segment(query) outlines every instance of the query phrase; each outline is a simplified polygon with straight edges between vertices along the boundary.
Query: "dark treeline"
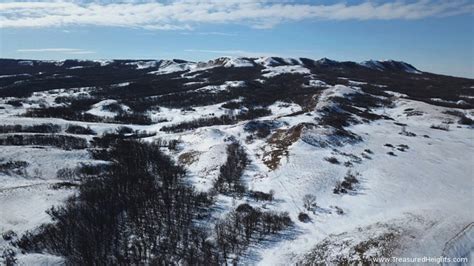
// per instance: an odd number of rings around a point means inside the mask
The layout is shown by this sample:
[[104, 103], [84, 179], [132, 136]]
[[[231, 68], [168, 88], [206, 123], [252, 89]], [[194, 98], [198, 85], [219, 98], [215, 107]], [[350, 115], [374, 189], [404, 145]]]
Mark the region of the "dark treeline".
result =
[[195, 192], [181, 181], [184, 174], [184, 169], [176, 165], [162, 153], [156, 145], [126, 140], [118, 140], [108, 152], [113, 163], [106, 172], [83, 181], [76, 196], [71, 197], [64, 206], [51, 209], [49, 212], [55, 224], [44, 225], [34, 234], [26, 234], [17, 245], [30, 252], [46, 252], [64, 256], [69, 264], [78, 265], [138, 265], [142, 264], [165, 265], [181, 263], [189, 265], [200, 265], [219, 264], [219, 258], [212, 243], [208, 242], [205, 231], [197, 227], [194, 222], [212, 202], [206, 194]]
[[[110, 156], [109, 151], [111, 146], [118, 145], [120, 141], [127, 140], [134, 140], [155, 135], [147, 132], [134, 131], [130, 128], [125, 127], [121, 127], [114, 133], [108, 133], [104, 134], [99, 137], [94, 137], [92, 141], [92, 148], [88, 150], [93, 159], [106, 161], [110, 160]], [[153, 141], [153, 145], [158, 148], [166, 148], [170, 150], [176, 150], [180, 141], [173, 139], [169, 140], [165, 140], [160, 138], [154, 138]], [[132, 131], [126, 130], [128, 129]]]
[[129, 113], [122, 110], [117, 110], [115, 117], [100, 117], [86, 112], [91, 108], [93, 104], [100, 102], [104, 98], [86, 96], [88, 97], [57, 97], [55, 100], [56, 103], [65, 105], [66, 106], [49, 107], [30, 109], [28, 109], [24, 116], [31, 117], [51, 117], [77, 121], [92, 122], [117, 123], [147, 125], [152, 124], [152, 122], [150, 118], [142, 113], [133, 112]]
[[16, 135], [12, 135], [4, 136], [0, 138], [0, 145], [8, 145], [19, 146], [30, 145], [47, 146], [51, 146], [60, 148], [68, 150], [73, 149], [83, 149], [88, 147], [88, 143], [86, 139], [78, 137], [63, 135], [54, 134], [48, 135], [37, 134], [33, 135]]
[[49, 123], [44, 123], [46, 124], [32, 125], [0, 125], [0, 133], [57, 133], [61, 131], [61, 126]]
[[143, 114], [139, 113], [135, 113], [119, 112], [114, 118], [96, 116], [82, 111], [75, 110], [69, 107], [50, 107], [46, 108], [30, 109], [23, 115], [29, 117], [45, 117], [60, 118], [68, 120], [89, 122], [112, 123], [137, 124], [138, 125], [148, 125], [152, 124], [152, 120], [147, 116]]
[[173, 132], [181, 132], [198, 128], [203, 127], [217, 125], [230, 125], [238, 123], [240, 121], [251, 120], [259, 117], [271, 115], [271, 110], [264, 108], [252, 108], [238, 114], [234, 116], [227, 115], [223, 115], [219, 117], [203, 118], [197, 119], [192, 121], [184, 122], [178, 124], [167, 126], [162, 127], [160, 131]]

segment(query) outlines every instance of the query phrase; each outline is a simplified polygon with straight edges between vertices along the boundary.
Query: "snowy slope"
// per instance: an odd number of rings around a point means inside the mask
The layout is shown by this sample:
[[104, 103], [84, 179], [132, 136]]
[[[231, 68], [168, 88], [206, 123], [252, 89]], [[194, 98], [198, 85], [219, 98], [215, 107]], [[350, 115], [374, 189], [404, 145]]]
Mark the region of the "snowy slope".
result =
[[[198, 191], [211, 191], [227, 158], [226, 148], [230, 143], [239, 142], [250, 160], [241, 178], [248, 190], [274, 193], [275, 200], [268, 202], [256, 201], [247, 196], [237, 197], [218, 194], [210, 222], [217, 220], [244, 202], [261, 209], [288, 213], [294, 223], [290, 229], [262, 240], [251, 243], [239, 262], [244, 265], [292, 265], [300, 263], [336, 263], [342, 260], [357, 261], [385, 255], [407, 257], [472, 256], [474, 146], [473, 126], [460, 123], [460, 117], [466, 120], [474, 118], [474, 111], [468, 108], [473, 96], [467, 84], [462, 93], [466, 103], [459, 103], [457, 95], [443, 98], [444, 94], [420, 99], [411, 96], [409, 91], [396, 91], [393, 84], [373, 84], [360, 78], [326, 72], [345, 63], [325, 59], [308, 62], [303, 59], [288, 59], [272, 57], [248, 58], [223, 58], [197, 63], [178, 60], [144, 61], [126, 61], [126, 66], [142, 73], [123, 80], [111, 79], [110, 85], [36, 90], [28, 96], [0, 98], [0, 125], [16, 125], [29, 126], [50, 123], [60, 126], [59, 134], [91, 140], [95, 136], [68, 133], [64, 130], [70, 125], [88, 127], [100, 135], [125, 127], [147, 133], [142, 141], [179, 140], [178, 149], [162, 149], [186, 170], [186, 180]], [[51, 221], [46, 211], [77, 191], [74, 187], [57, 187], [65, 181], [56, 175], [61, 169], [105, 162], [94, 160], [86, 149], [71, 150], [39, 145], [2, 145], [0, 151], [0, 165], [12, 161], [24, 161], [28, 163], [21, 172], [0, 171], [0, 233], [14, 232], [18, 237]], [[146, 105], [142, 114], [153, 122], [141, 125], [109, 120], [78, 121], [59, 117], [26, 117], [27, 112], [36, 109], [69, 107], [70, 102], [60, 100], [69, 97], [85, 105], [79, 112], [101, 118], [116, 118], [118, 113], [110, 110], [109, 105], [119, 105], [127, 115]], [[410, 78], [425, 74], [407, 63], [395, 61], [368, 61], [359, 64], [361, 68], [375, 73], [392, 71]], [[264, 127], [269, 131], [260, 136], [251, 130], [250, 120], [237, 117], [250, 109], [245, 104], [257, 102], [252, 93], [263, 99], [253, 108], [263, 108], [269, 112], [251, 119], [257, 125]], [[25, 264], [62, 265], [63, 258], [46, 254], [18, 254], [18, 262]], [[199, 120], [213, 121], [225, 116], [233, 121], [187, 128], [180, 131], [164, 131], [163, 128]], [[282, 84], [278, 79], [285, 74], [298, 78], [288, 89], [293, 93], [305, 92], [295, 97], [290, 93], [281, 98], [273, 97]], [[333, 189], [349, 172], [358, 178], [358, 183], [347, 193], [336, 194]], [[156, 95], [145, 94], [135, 99], [134, 82], [151, 86]], [[306, 193], [316, 196], [317, 207], [312, 210], [304, 209], [303, 197]], [[32, 78], [30, 74], [4, 74], [1, 79]], [[17, 249], [9, 241], [0, 239], [0, 250]], [[188, 96], [211, 100], [185, 105]], [[5, 138], [13, 134], [32, 135], [32, 132], [0, 133]], [[259, 94], [266, 84], [272, 84], [270, 92]], [[308, 214], [310, 221], [299, 221], [300, 213]], [[103, 67], [116, 61], [99, 61]], [[159, 83], [169, 75], [171, 82]], [[122, 98], [116, 91], [129, 93]]]

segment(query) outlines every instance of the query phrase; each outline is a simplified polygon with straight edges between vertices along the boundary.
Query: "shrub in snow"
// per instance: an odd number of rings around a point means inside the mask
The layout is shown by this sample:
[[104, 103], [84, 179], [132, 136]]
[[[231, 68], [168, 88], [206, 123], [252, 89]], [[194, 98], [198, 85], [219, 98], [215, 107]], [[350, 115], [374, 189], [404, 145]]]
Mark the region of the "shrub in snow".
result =
[[401, 135], [412, 137], [415, 137], [416, 135], [415, 133], [407, 131], [405, 126], [403, 126], [401, 132], [398, 133]]
[[468, 116], [463, 115], [459, 120], [458, 123], [464, 125], [470, 125], [470, 126], [474, 125], [474, 120], [470, 118], [466, 117]]
[[3, 232], [2, 235], [3, 240], [8, 241], [15, 239], [17, 236], [17, 235], [14, 231], [10, 230]]
[[68, 168], [62, 168], [57, 171], [56, 176], [58, 179], [67, 180], [71, 180], [75, 179], [78, 175], [78, 173], [76, 169]]
[[339, 160], [335, 157], [326, 157], [325, 160], [333, 164], [340, 164]]
[[333, 188], [333, 193], [338, 194], [342, 194], [350, 192], [348, 191], [352, 191], [355, 189], [355, 185], [359, 183], [359, 181], [357, 178], [358, 173], [354, 174], [350, 171], [348, 171], [346, 175], [343, 180], [344, 181], [338, 181], [335, 186], [334, 190]]
[[363, 151], [369, 154], [373, 154], [372, 150], [368, 149], [366, 149]]
[[435, 129], [447, 131], [449, 131], [449, 125], [447, 124], [440, 124], [436, 125], [434, 124], [430, 126], [430, 128]]
[[343, 209], [337, 206], [334, 206], [335, 210], [336, 208], [336, 213], [339, 215], [343, 215], [344, 213]]
[[274, 191], [272, 190], [271, 189], [269, 193], [262, 192], [260, 191], [254, 191], [250, 190], [249, 192], [249, 196], [257, 201], [272, 201], [274, 197]]
[[13, 173], [19, 175], [26, 175], [26, 169], [25, 169], [29, 164], [28, 162], [24, 161], [7, 161], [9, 162], [0, 163], [0, 173], [8, 174]]
[[404, 152], [408, 149], [409, 149], [409, 146], [405, 144], [402, 144], [398, 145], [397, 151], [398, 150]]
[[311, 211], [312, 211], [317, 207], [316, 200], [316, 196], [315, 196], [311, 194], [307, 194], [305, 195], [304, 195], [302, 200], [303, 202], [303, 206], [306, 210]]
[[94, 135], [96, 134], [89, 126], [85, 127], [78, 125], [68, 125], [67, 129], [64, 131], [71, 134], [79, 134], [90, 135]]
[[300, 212], [298, 216], [298, 220], [305, 223], [308, 222], [312, 221], [311, 220], [308, 214], [304, 213], [305, 212]]
[[10, 100], [5, 103], [8, 104], [14, 107], [22, 107], [23, 105], [23, 103], [19, 100]]
[[6, 266], [10, 266], [17, 265], [16, 252], [12, 249], [8, 248], [4, 250], [1, 256]]
[[240, 204], [236, 209], [236, 212], [251, 212], [255, 209], [252, 206], [246, 203], [242, 203], [244, 204]]

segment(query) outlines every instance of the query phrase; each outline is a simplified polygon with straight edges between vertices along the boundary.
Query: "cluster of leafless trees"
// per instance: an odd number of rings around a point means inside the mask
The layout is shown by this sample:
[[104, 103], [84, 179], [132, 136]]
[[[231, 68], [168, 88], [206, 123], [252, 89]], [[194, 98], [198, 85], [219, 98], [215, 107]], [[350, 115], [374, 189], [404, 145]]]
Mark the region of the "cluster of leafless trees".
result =
[[292, 221], [287, 213], [281, 213], [270, 211], [264, 211], [244, 203], [238, 206], [235, 210], [231, 212], [224, 218], [218, 221], [215, 227], [214, 231], [216, 239], [216, 243], [219, 254], [226, 262], [230, 259], [235, 263], [238, 262], [239, 257], [252, 241], [258, 241], [263, 240], [265, 236], [276, 233], [292, 225]]
[[229, 194], [236, 194], [241, 196], [245, 193], [246, 189], [241, 179], [242, 174], [249, 162], [249, 160], [246, 153], [240, 144], [236, 142], [228, 145], [227, 148], [227, 160], [224, 165], [221, 166], [219, 175], [214, 185], [215, 189], [220, 193]]
[[176, 165], [160, 151], [160, 147], [155, 144], [149, 144], [128, 140], [118, 140], [111, 147], [108, 153], [113, 164], [105, 171], [82, 181], [77, 195], [71, 197], [64, 206], [53, 208], [49, 212], [55, 223], [41, 226], [36, 234], [26, 234], [17, 244], [26, 251], [47, 252], [65, 257], [68, 263], [80, 265], [139, 264], [173, 264], [179, 261], [188, 264], [201, 264], [216, 261], [213, 245], [207, 241], [207, 236], [204, 231], [196, 226], [194, 220], [212, 204], [212, 199], [205, 194], [196, 192], [182, 181], [184, 169]]

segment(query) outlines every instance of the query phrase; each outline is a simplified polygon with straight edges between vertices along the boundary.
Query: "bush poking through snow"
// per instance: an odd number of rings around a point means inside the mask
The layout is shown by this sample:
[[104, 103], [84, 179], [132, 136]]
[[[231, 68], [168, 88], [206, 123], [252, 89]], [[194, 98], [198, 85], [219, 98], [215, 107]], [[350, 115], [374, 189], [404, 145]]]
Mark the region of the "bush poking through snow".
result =
[[55, 190], [66, 189], [70, 189], [78, 186], [78, 184], [70, 182], [57, 182], [59, 183], [55, 183], [51, 185], [50, 184], [50, 188]]
[[474, 120], [473, 120], [465, 115], [463, 112], [454, 110], [448, 110], [444, 112], [444, 113], [455, 116], [459, 118], [458, 123], [462, 125], [467, 125], [471, 126], [474, 125]]
[[400, 146], [398, 147], [405, 149], [409, 149], [409, 146], [405, 144], [401, 144], [397, 146]]
[[95, 135], [96, 133], [88, 126], [89, 127], [85, 127], [78, 125], [68, 125], [67, 129], [64, 131], [71, 134], [76, 134], [91, 135]]
[[1, 256], [6, 266], [12, 266], [17, 265], [16, 253], [13, 249], [9, 248], [8, 248], [4, 250]]
[[273, 201], [274, 197], [274, 191], [272, 190], [269, 191], [269, 193], [262, 192], [260, 191], [256, 191], [250, 190], [249, 193], [249, 197], [254, 199], [257, 201]]
[[373, 154], [373, 151], [369, 149], [365, 149], [364, 152], [366, 152], [368, 154]]
[[307, 213], [301, 212], [300, 212], [298, 216], [298, 220], [304, 223], [310, 222], [311, 220], [311, 219]]
[[400, 146], [399, 144], [397, 150], [404, 152], [409, 149], [409, 146], [404, 144], [400, 144]]
[[346, 161], [345, 163], [344, 161], [344, 166], [347, 167], [352, 167], [353, 165], [354, 164], [350, 161]]
[[340, 164], [339, 160], [335, 157], [327, 157], [324, 159], [332, 164]]
[[343, 180], [344, 181], [338, 181], [336, 184], [335, 188], [333, 189], [333, 193], [338, 194], [344, 194], [355, 190], [355, 185], [359, 183], [359, 180], [357, 179], [358, 173], [353, 174], [351, 171], [348, 171], [346, 175]]
[[334, 206], [334, 210], [335, 209], [337, 214], [339, 215], [343, 215], [344, 213], [343, 209], [337, 206]]
[[316, 201], [316, 196], [312, 194], [305, 194], [302, 199], [303, 203], [303, 207], [308, 211], [314, 211], [317, 206]]
[[436, 125], [434, 124], [430, 126], [430, 128], [435, 129], [446, 131], [449, 131], [449, 125], [447, 124], [440, 124]]
[[415, 137], [416, 135], [415, 133], [407, 131], [405, 126], [403, 126], [401, 132], [398, 133], [401, 135], [411, 137]]
[[459, 124], [472, 126], [473, 124], [474, 126], [474, 120], [464, 115], [465, 116], [460, 117], [459, 121], [458, 122]]
[[73, 180], [78, 176], [78, 172], [76, 169], [68, 168], [62, 168], [57, 171], [56, 176], [58, 179], [65, 180]]
[[10, 100], [5, 103], [8, 104], [14, 107], [22, 107], [23, 105], [23, 103], [19, 100]]
[[24, 161], [7, 161], [9, 162], [1, 163], [0, 164], [0, 173], [7, 174], [13, 173], [14, 174], [25, 176], [26, 174], [26, 169], [25, 169], [29, 164], [28, 162]]
[[12, 230], [8, 230], [8, 231], [2, 233], [2, 236], [3, 240], [8, 241], [10, 241], [17, 238], [17, 234], [13, 231]]

